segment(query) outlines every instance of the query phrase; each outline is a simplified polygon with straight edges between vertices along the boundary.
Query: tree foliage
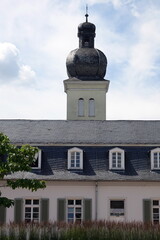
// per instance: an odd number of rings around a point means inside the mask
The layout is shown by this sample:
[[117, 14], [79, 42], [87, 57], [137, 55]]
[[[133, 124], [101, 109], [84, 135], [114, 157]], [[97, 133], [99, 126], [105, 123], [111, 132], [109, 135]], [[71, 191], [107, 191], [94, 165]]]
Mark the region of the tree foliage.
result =
[[[18, 147], [12, 144], [11, 143], [8, 137], [2, 133], [0, 133], [0, 180], [4, 180], [7, 175], [10, 176], [11, 174], [15, 174], [17, 172], [27, 172], [31, 171], [31, 166], [36, 160], [34, 155], [38, 152], [38, 148], [30, 146], [31, 145], [24, 145], [20, 147]], [[19, 178], [11, 178], [7, 177], [5, 181], [5, 184], [0, 187], [10, 187], [13, 189], [19, 188], [23, 188], [28, 189], [32, 191], [35, 191], [40, 188], [45, 188], [45, 182], [40, 180], [33, 179]], [[0, 190], [0, 206], [2, 205], [6, 207], [9, 207], [14, 204], [14, 200], [4, 197], [3, 198]], [[3, 185], [3, 181], [1, 181]]]

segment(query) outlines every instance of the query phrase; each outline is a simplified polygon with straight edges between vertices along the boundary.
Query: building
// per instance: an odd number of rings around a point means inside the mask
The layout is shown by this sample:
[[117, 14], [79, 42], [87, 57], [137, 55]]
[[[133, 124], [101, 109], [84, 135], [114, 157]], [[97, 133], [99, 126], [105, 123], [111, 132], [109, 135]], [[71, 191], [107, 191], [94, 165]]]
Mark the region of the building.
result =
[[55, 221], [78, 222], [90, 220], [138, 221], [159, 223], [160, 219], [160, 121], [112, 121], [106, 120], [106, 92], [108, 91], [109, 81], [104, 79], [107, 65], [107, 60], [104, 54], [99, 50], [94, 47], [95, 25], [88, 22], [88, 16], [86, 13], [86, 21], [78, 26], [79, 47], [71, 52], [67, 58], [67, 70], [69, 78], [64, 81], [64, 88], [67, 95], [67, 120], [0, 120], [0, 131], [9, 136], [12, 142], [18, 146], [25, 144], [30, 144], [39, 148], [39, 152], [37, 156], [37, 161], [31, 172], [19, 173], [7, 176], [7, 178], [27, 178], [42, 179], [46, 181], [47, 188], [36, 192], [20, 189], [13, 190], [9, 188], [1, 188], [2, 194], [7, 197], [15, 199], [15, 206], [8, 209], [0, 208], [0, 222], [7, 222], [13, 221], [18, 222], [24, 221], [28, 222]]

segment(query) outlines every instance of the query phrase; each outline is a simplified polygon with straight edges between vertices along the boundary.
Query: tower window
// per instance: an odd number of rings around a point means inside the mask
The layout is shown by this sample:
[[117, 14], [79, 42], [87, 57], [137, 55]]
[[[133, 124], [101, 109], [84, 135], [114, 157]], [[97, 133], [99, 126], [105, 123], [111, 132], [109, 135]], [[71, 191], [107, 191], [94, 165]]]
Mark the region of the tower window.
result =
[[89, 47], [89, 37], [85, 37], [87, 38], [84, 38], [84, 47]]
[[89, 110], [88, 108], [89, 112], [88, 114], [89, 116], [90, 117], [94, 117], [95, 115], [95, 100], [92, 98], [90, 98], [89, 101]]
[[81, 97], [78, 101], [78, 116], [84, 116], [84, 99], [82, 98]]

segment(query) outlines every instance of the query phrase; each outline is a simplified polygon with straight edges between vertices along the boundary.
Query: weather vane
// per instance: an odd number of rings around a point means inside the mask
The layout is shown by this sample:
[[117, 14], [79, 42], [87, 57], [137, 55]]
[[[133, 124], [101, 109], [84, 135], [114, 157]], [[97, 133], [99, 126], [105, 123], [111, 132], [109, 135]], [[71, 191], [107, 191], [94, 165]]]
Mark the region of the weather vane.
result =
[[86, 18], [86, 22], [88, 22], [88, 15], [89, 17], [88, 12], [88, 4], [86, 4], [86, 12], [85, 16]]

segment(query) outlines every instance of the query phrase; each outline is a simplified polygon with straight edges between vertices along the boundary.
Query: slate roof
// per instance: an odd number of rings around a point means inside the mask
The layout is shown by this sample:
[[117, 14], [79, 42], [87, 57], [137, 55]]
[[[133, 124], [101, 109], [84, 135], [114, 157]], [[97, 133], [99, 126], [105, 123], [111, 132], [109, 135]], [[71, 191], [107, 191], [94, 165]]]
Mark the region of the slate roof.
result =
[[[17, 174], [7, 176], [7, 178], [21, 178], [19, 177], [59, 181], [156, 181], [160, 182], [160, 171], [151, 171], [150, 162], [150, 151], [156, 147], [160, 147], [160, 121], [75, 121], [53, 120], [0, 120], [0, 131], [8, 135], [12, 142], [18, 144], [34, 144], [38, 146], [42, 149], [42, 166], [41, 170], [33, 170], [32, 172], [22, 173], [15, 173]], [[77, 146], [83, 150], [84, 156], [84, 170], [74, 171], [67, 170], [67, 152], [73, 146]], [[114, 147], [121, 147], [125, 152], [125, 171], [113, 171], [109, 170], [109, 150]]]
[[17, 173], [13, 175], [8, 176], [8, 178], [29, 178], [49, 180], [58, 181], [108, 181], [135, 181], [160, 181], [160, 171], [151, 171], [150, 162], [150, 151], [155, 147], [143, 147], [125, 146], [122, 148], [125, 152], [125, 170], [109, 170], [109, 150], [112, 149], [112, 146], [108, 147], [93, 147], [95, 146], [80, 147], [83, 151], [83, 170], [67, 170], [67, 151], [72, 147], [64, 146], [41, 146], [42, 152], [42, 166], [41, 170], [33, 170], [32, 172], [22, 173]]
[[93, 144], [160, 144], [160, 121], [135, 121], [131, 120], [109, 121], [76, 121], [54, 120], [0, 120], [0, 131], [7, 135], [13, 143], [18, 144], [27, 144], [25, 143], [34, 144]]

